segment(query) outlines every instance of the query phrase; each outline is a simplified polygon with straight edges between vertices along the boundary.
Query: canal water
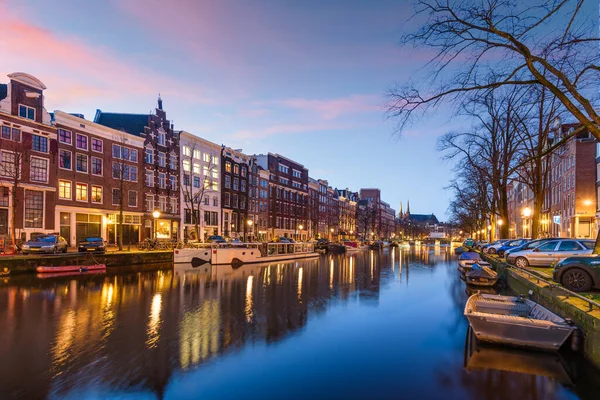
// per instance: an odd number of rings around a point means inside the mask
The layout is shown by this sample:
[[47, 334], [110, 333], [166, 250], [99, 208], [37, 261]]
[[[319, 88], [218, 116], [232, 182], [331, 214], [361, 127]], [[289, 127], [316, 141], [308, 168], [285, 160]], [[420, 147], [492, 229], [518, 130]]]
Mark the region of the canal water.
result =
[[417, 247], [410, 250], [392, 249], [346, 256], [323, 256], [317, 260], [253, 266], [181, 268], [150, 272], [97, 274], [66, 278], [11, 277], [0, 281], [0, 398], [44, 399], [151, 399], [155, 398], [178, 399], [378, 399], [599, 399], [600, 377], [586, 362], [571, 354], [540, 354], [479, 345], [469, 337], [463, 308], [468, 295], [456, 269], [456, 258], [444, 248]]

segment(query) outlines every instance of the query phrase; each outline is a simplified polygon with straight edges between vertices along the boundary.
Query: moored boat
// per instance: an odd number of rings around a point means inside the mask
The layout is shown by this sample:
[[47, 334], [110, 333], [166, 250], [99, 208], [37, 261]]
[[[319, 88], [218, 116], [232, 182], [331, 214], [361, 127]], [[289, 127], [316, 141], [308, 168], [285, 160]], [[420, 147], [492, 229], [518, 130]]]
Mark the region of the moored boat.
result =
[[340, 254], [345, 253], [346, 249], [347, 248], [343, 245], [345, 244], [337, 243], [329, 243], [327, 247], [327, 252], [329, 253]]
[[35, 270], [39, 273], [51, 273], [74, 272], [81, 272], [102, 270], [106, 270], [106, 265], [102, 264], [96, 264], [94, 265], [84, 265], [62, 266], [38, 266]]
[[537, 303], [522, 297], [495, 295], [477, 293], [468, 298], [464, 312], [477, 339], [482, 341], [519, 347], [533, 348], [548, 351], [556, 351], [564, 344], [574, 331], [576, 327]]
[[208, 251], [206, 248], [190, 249], [178, 249], [174, 250], [174, 263], [180, 263], [191, 264], [195, 266], [201, 265], [207, 263], [214, 265], [237, 265], [266, 262], [312, 258], [320, 256], [314, 249], [314, 245], [307, 243], [286, 243], [278, 242], [276, 243], [263, 243], [213, 244]]
[[359, 242], [351, 241], [346, 241], [342, 243], [344, 244], [346, 253], [351, 253], [360, 251], [367, 250], [369, 247]]
[[473, 264], [471, 271], [465, 273], [465, 280], [468, 285], [478, 286], [485, 287], [489, 287], [494, 286], [497, 282], [499, 277], [497, 273], [487, 266], [481, 266], [478, 264]]

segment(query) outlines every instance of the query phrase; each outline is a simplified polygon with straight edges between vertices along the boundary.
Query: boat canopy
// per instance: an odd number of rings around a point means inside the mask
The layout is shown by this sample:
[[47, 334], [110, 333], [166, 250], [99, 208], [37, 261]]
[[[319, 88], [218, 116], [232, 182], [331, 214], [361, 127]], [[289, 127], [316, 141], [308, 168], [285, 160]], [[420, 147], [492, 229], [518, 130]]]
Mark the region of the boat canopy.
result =
[[475, 252], [464, 252], [459, 256], [459, 260], [479, 260], [480, 258], [479, 254]]

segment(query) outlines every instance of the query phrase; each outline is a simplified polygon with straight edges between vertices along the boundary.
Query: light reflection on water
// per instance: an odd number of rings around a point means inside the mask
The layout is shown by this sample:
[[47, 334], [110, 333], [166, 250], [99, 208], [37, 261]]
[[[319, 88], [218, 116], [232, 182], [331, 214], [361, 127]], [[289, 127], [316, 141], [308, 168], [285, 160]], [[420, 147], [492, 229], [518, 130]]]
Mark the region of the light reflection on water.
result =
[[398, 398], [479, 398], [512, 399], [517, 392], [520, 398], [543, 399], [595, 398], [600, 389], [597, 375], [585, 364], [569, 356], [556, 358], [475, 346], [467, 335], [467, 323], [462, 313], [467, 293], [457, 274], [455, 257], [442, 248], [421, 247], [406, 250], [365, 251], [346, 256], [330, 256], [315, 260], [263, 265], [247, 265], [239, 268], [202, 266], [171, 270], [40, 280], [31, 277], [11, 278], [0, 287], [0, 398], [120, 397], [213, 398]]

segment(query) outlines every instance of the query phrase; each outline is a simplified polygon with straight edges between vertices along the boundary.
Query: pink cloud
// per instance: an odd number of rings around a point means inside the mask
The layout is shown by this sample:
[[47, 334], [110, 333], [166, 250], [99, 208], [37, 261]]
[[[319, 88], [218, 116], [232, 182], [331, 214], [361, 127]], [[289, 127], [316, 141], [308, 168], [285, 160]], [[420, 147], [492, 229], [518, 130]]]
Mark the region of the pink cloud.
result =
[[351, 95], [351, 96], [339, 98], [322, 100], [297, 98], [284, 99], [274, 102], [275, 104], [294, 109], [308, 111], [316, 113], [322, 118], [327, 120], [337, 118], [344, 114], [352, 114], [381, 111], [383, 110], [381, 97], [374, 95]]
[[236, 140], [263, 139], [276, 135], [286, 135], [304, 133], [309, 133], [323, 131], [336, 131], [353, 128], [350, 124], [345, 123], [327, 122], [321, 123], [291, 123], [275, 124], [263, 129], [241, 130], [234, 133], [229, 137]]
[[0, 67], [0, 81], [6, 81], [1, 77], [13, 72], [20, 71], [32, 74], [44, 82], [48, 88], [46, 92], [47, 106], [50, 110], [67, 106], [79, 106], [82, 102], [103, 100], [126, 99], [132, 101], [141, 98], [152, 101], [160, 90], [162, 94], [183, 97], [204, 104], [213, 104], [216, 100], [201, 88], [190, 83], [171, 78], [136, 64], [120, 54], [116, 54], [107, 48], [87, 43], [76, 37], [70, 36], [59, 36], [53, 32], [30, 23], [11, 11], [6, 4], [0, 2], [0, 23], [10, 35], [10, 39], [3, 42], [2, 51], [5, 56]]
[[244, 117], [262, 117], [267, 116], [271, 114], [271, 110], [264, 108], [255, 108], [251, 109], [244, 109], [239, 111], [239, 116]]

